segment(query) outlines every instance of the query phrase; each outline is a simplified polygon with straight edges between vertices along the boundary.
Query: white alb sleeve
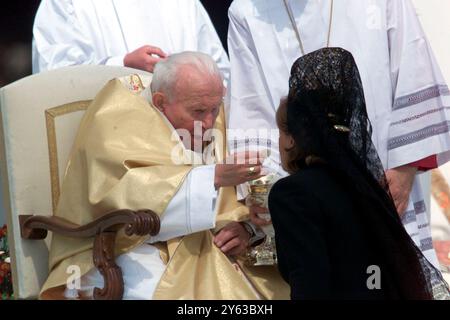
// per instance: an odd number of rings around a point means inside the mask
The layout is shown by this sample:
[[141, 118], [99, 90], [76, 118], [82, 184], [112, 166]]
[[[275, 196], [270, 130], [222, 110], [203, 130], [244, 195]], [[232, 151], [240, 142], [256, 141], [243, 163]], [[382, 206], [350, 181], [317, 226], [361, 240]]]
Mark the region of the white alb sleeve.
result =
[[217, 196], [217, 192], [214, 187], [215, 165], [209, 165], [195, 168], [189, 173], [184, 182], [169, 204], [161, 219], [161, 226], [160, 233], [156, 236], [149, 239], [148, 243], [154, 243], [160, 241], [166, 241], [178, 237], [214, 228], [216, 220], [216, 215], [215, 204]]

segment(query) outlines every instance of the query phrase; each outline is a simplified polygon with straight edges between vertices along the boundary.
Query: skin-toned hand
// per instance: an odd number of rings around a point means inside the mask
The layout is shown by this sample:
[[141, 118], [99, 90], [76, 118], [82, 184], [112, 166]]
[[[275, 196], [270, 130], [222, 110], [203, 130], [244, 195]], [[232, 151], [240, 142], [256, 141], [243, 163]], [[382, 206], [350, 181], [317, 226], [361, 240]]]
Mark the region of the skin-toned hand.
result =
[[216, 190], [221, 187], [236, 186], [241, 184], [261, 177], [261, 173], [262, 155], [257, 152], [246, 152], [244, 153], [240, 153], [234, 154], [227, 158], [225, 164], [217, 164], [215, 168], [215, 179], [214, 183]]
[[246, 251], [249, 244], [250, 235], [242, 225], [238, 222], [231, 222], [218, 232], [214, 239], [215, 245], [225, 254], [231, 256], [241, 255]]
[[163, 52], [160, 48], [152, 46], [146, 45], [132, 52], [127, 54], [124, 58], [124, 66], [142, 70], [150, 72], [153, 72], [155, 65], [160, 61], [167, 58], [167, 54]]
[[397, 210], [398, 214], [402, 217], [406, 210], [408, 205], [409, 199], [413, 184], [415, 176], [417, 172], [417, 168], [410, 166], [404, 166], [389, 170], [386, 173], [387, 180], [391, 194], [394, 200]]
[[256, 206], [251, 206], [249, 209], [250, 215], [250, 219], [255, 225], [260, 226], [260, 227], [269, 225], [272, 223], [271, 220], [268, 220], [268, 221], [259, 217], [258, 218], [258, 214], [268, 214], [269, 212], [267, 208], [260, 207]]

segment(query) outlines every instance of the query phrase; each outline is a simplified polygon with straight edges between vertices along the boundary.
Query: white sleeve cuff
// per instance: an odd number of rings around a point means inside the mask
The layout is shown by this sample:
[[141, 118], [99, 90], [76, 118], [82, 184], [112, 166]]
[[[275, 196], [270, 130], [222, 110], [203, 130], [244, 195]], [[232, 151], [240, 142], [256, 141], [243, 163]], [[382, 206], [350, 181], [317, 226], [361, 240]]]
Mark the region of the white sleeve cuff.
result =
[[180, 188], [169, 204], [161, 219], [161, 229], [159, 234], [149, 240], [149, 243], [154, 243], [160, 241], [166, 241], [178, 237], [214, 228], [216, 220], [216, 204], [217, 192], [214, 187], [215, 165], [201, 166], [193, 169], [188, 175]]
[[189, 200], [189, 208], [191, 233], [197, 232], [210, 229], [215, 228], [216, 218], [216, 206], [217, 192], [214, 187], [215, 169], [215, 165], [204, 166], [198, 167], [192, 170], [190, 176], [191, 179], [188, 202]]

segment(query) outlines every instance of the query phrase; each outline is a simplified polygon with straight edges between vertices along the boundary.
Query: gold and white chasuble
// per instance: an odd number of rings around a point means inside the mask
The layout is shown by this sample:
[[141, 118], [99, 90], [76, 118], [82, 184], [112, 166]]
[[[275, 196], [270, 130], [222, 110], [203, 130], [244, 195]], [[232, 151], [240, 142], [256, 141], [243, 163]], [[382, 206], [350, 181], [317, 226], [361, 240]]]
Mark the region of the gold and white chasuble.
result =
[[[174, 131], [165, 117], [142, 96], [128, 89], [117, 79], [110, 81], [99, 93], [88, 108], [81, 122], [66, 171], [55, 216], [63, 218], [80, 225], [84, 225], [111, 211], [124, 208], [134, 210], [151, 209], [162, 218], [161, 233], [163, 232], [165, 211], [191, 171], [198, 167], [191, 164], [175, 165], [171, 157], [174, 149], [183, 150], [185, 158], [189, 161], [191, 151], [185, 149], [180, 139], [172, 139]], [[234, 188], [221, 188], [216, 203], [216, 221], [213, 229], [193, 233], [155, 244], [165, 267], [154, 292], [152, 299], [289, 299], [289, 287], [282, 279], [275, 267], [260, 267], [246, 268], [240, 259], [232, 260], [223, 254], [213, 243], [214, 234], [229, 222], [248, 219], [248, 209], [237, 201]], [[69, 266], [78, 265], [83, 276], [94, 268], [92, 256], [93, 239], [81, 240], [54, 235], [51, 244], [49, 263], [50, 274], [41, 292], [41, 299], [63, 297], [68, 276], [66, 272]], [[148, 237], [127, 237], [121, 230], [116, 237], [116, 256], [122, 255], [144, 245], [148, 245]], [[221, 161], [225, 153], [225, 141], [216, 141], [214, 147], [217, 161]], [[225, 126], [223, 109], [216, 122], [215, 128], [222, 132], [225, 140]]]

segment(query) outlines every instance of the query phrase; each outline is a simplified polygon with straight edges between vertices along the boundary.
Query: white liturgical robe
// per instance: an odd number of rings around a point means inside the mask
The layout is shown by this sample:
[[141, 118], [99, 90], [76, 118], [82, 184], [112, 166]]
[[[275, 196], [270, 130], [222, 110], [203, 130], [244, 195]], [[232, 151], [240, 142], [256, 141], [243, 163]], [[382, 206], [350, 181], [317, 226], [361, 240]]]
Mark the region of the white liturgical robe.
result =
[[229, 65], [228, 58], [215, 29], [206, 11], [199, 0], [48, 0], [43, 0], [36, 15], [33, 31], [33, 73], [65, 66], [85, 64], [123, 65], [123, 59], [126, 54], [146, 45], [150, 45], [158, 47], [168, 54], [172, 54], [184, 51], [199, 51], [211, 55], [227, 80], [229, 73]]
[[[438, 164], [447, 161], [450, 144], [449, 126], [450, 122], [450, 93], [410, 0], [335, 0], [330, 39], [330, 47], [341, 47], [351, 52], [354, 56], [362, 78], [368, 112], [373, 128], [373, 140], [385, 168], [390, 169], [409, 164], [437, 154]], [[275, 114], [281, 98], [287, 95], [291, 65], [301, 56], [299, 43], [282, 0], [235, 0], [229, 10], [230, 24], [228, 37], [231, 69], [227, 114], [229, 129], [276, 129]], [[324, 47], [327, 43], [331, 0], [295, 0], [290, 3], [306, 54]], [[410, 197], [410, 202], [403, 221], [408, 232], [430, 261], [437, 266], [437, 261], [432, 244], [429, 222], [419, 182], [417, 177]], [[278, 162], [278, 132], [273, 136], [262, 136], [233, 139], [232, 135], [228, 135], [231, 152], [241, 151], [245, 148], [271, 148], [274, 159]]]
[[[178, 237], [214, 228], [216, 219], [215, 201], [218, 194], [214, 188], [214, 179], [215, 165], [207, 165], [194, 168], [188, 175], [185, 181], [170, 202], [161, 220], [161, 229], [158, 235], [150, 238], [147, 242], [118, 257], [116, 262], [123, 272], [124, 284], [124, 300], [151, 300], [155, 290], [167, 266], [162, 261], [159, 251], [152, 243], [169, 240]], [[80, 292], [76, 289], [66, 289], [65, 298], [77, 298], [80, 293], [85, 296], [92, 298], [94, 287], [104, 288], [103, 278], [95, 267], [81, 278]]]
[[[216, 200], [218, 194], [214, 187], [215, 165], [205, 165], [194, 168], [188, 175], [186, 179], [170, 202], [161, 219], [161, 228], [158, 235], [150, 238], [147, 242], [118, 257], [116, 262], [123, 272], [124, 286], [124, 300], [151, 300], [166, 268], [165, 264], [161, 258], [159, 250], [152, 244], [210, 229], [214, 229], [216, 225]], [[80, 294], [86, 297], [92, 297], [95, 287], [104, 288], [103, 278], [98, 270], [94, 268], [80, 278], [80, 289], [66, 289], [65, 294], [66, 298], [77, 298]], [[265, 235], [258, 231], [257, 238], [261, 239]], [[256, 232], [255, 226], [248, 222], [252, 228]]]

